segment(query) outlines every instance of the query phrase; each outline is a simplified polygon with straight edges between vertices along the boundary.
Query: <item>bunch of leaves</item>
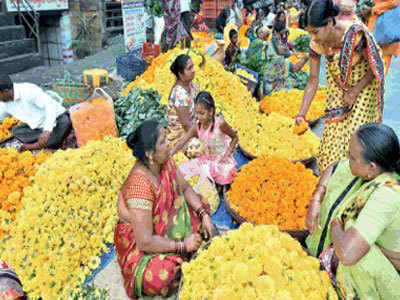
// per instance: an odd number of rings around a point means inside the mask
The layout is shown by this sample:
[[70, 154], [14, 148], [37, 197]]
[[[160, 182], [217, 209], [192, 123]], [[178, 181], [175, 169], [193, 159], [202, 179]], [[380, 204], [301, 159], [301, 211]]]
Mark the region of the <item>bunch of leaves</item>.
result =
[[163, 15], [162, 5], [161, 1], [157, 0], [146, 0], [145, 3], [146, 12], [150, 15], [154, 16], [155, 17], [162, 17]]
[[97, 287], [91, 285], [87, 285], [83, 287], [82, 287], [81, 291], [72, 299], [75, 300], [79, 300], [83, 299], [88, 300], [106, 300], [110, 299], [107, 290], [103, 288]]
[[293, 42], [294, 50], [294, 51], [299, 52], [307, 52], [309, 48], [310, 40], [311, 40], [310, 35], [301, 35]]
[[301, 71], [297, 71], [299, 72], [291, 72], [290, 75], [292, 78], [294, 83], [293, 88], [299, 89], [301, 90], [305, 90], [306, 87], [308, 82], [309, 77], [308, 73]]
[[231, 65], [232, 67], [233, 65], [233, 71], [235, 64], [239, 64], [249, 69], [258, 73], [259, 77], [262, 76], [265, 69], [264, 67], [264, 63], [255, 56], [248, 57], [245, 53], [241, 53], [240, 55], [236, 56]]
[[127, 95], [121, 95], [121, 97], [114, 102], [114, 106], [118, 128], [122, 138], [126, 138], [128, 134], [135, 130], [143, 121], [151, 119], [160, 122], [165, 128], [167, 125], [167, 107], [159, 103], [161, 96], [157, 91], [151, 89], [145, 90], [141, 90], [137, 88], [133, 88]]

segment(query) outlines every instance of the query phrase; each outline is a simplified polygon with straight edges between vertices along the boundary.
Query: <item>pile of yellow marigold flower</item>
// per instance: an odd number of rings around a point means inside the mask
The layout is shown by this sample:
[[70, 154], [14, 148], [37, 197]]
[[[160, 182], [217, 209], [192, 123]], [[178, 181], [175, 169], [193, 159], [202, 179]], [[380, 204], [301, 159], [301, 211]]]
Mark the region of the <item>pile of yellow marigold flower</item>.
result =
[[0, 242], [0, 258], [12, 265], [22, 282], [25, 290], [31, 299], [73, 299], [73, 295], [79, 290], [88, 274], [100, 264], [100, 255], [109, 249], [105, 243], [113, 243], [114, 228], [118, 218], [116, 204], [119, 191], [134, 162], [131, 152], [121, 139], [107, 137], [102, 141], [90, 141], [82, 148], [57, 152], [42, 165], [32, 179], [32, 185], [25, 188], [22, 203], [24, 208], [18, 213], [15, 225], [8, 227], [9, 235]]
[[288, 234], [280, 232], [276, 226], [270, 225], [254, 226], [246, 222], [237, 230], [231, 230], [224, 236], [214, 238], [208, 249], [200, 251], [197, 257], [190, 262], [182, 264], [183, 278], [183, 284], [179, 299], [185, 300], [194, 299], [222, 300], [245, 299], [259, 300], [274, 299], [282, 299], [286, 300], [297, 299], [317, 300], [326, 299], [334, 300], [338, 298], [331, 284], [327, 271], [320, 271], [320, 264], [318, 259], [307, 255], [299, 243]]
[[11, 133], [10, 129], [15, 125], [19, 125], [20, 123], [16, 118], [12, 117], [7, 117], [1, 122], [0, 127], [0, 141], [7, 139], [10, 137], [11, 137]]
[[[18, 153], [18, 149], [10, 148], [5, 149], [0, 148], [0, 212], [2, 221], [7, 219], [11, 221], [15, 220], [15, 214], [22, 209], [23, 205], [21, 202], [21, 198], [23, 194], [23, 189], [30, 184], [30, 178], [36, 174], [38, 168], [50, 155], [50, 153], [41, 152], [35, 156], [30, 152]], [[0, 237], [4, 235], [4, 231], [0, 229]]]
[[235, 179], [227, 196], [230, 200], [231, 205], [242, 217], [255, 224], [275, 224], [282, 230], [293, 230], [306, 228], [304, 222], [307, 209], [311, 199], [313, 191], [318, 181], [318, 177], [314, 176], [311, 169], [306, 169], [304, 165], [300, 163], [293, 163], [286, 159], [274, 156], [266, 158], [258, 158], [250, 162], [246, 165], [242, 167], [241, 171]]
[[[205, 64], [199, 67], [203, 60], [201, 56], [191, 51], [189, 53], [194, 63], [196, 72], [194, 82], [200, 84], [200, 89], [209, 91], [215, 100], [218, 111], [223, 113], [225, 119], [238, 133], [240, 144], [245, 150], [255, 156], [278, 154], [282, 153], [287, 158], [293, 160], [310, 157], [317, 153], [319, 142], [319, 138], [309, 131], [301, 136], [294, 134], [292, 129], [294, 122], [290, 119], [267, 116], [259, 112], [259, 104], [251, 95], [247, 89], [240, 81], [239, 77], [225, 70], [223, 66], [210, 57], [206, 56]], [[126, 87], [122, 94], [126, 96], [133, 87], [145, 89], [153, 89], [162, 95], [161, 103], [167, 106], [169, 93], [176, 80], [175, 76], [170, 71], [170, 65], [179, 54], [187, 54], [188, 50], [173, 49], [157, 57], [145, 73], [138, 77]], [[268, 127], [272, 123], [276, 123], [281, 120], [284, 124], [277, 124], [277, 127], [285, 127], [286, 129], [276, 133], [276, 127], [272, 128]]]
[[[260, 109], [264, 112], [268, 114], [275, 112], [293, 119], [295, 119], [300, 109], [303, 98], [304, 92], [303, 90], [295, 89], [291, 89], [289, 90], [282, 90], [275, 92], [268, 96], [263, 99], [260, 103]], [[310, 121], [316, 120], [324, 115], [326, 99], [326, 90], [322, 89], [317, 91], [315, 96], [309, 109], [305, 118]]]

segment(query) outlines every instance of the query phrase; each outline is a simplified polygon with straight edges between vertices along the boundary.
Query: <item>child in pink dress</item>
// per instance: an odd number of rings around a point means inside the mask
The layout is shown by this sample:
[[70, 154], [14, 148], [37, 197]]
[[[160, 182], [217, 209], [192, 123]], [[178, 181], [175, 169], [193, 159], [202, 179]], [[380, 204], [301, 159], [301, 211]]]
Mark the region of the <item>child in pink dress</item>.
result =
[[236, 175], [236, 162], [233, 157], [232, 154], [238, 141], [238, 137], [234, 131], [221, 115], [215, 115], [215, 104], [214, 100], [209, 92], [201, 91], [195, 99], [195, 104], [194, 108], [198, 121], [173, 148], [171, 155], [173, 155], [181, 149], [191, 138], [196, 137], [206, 145], [206, 150], [204, 154], [180, 165], [180, 170], [186, 179], [195, 176], [199, 176], [205, 172], [219, 185], [226, 185], [231, 183]]

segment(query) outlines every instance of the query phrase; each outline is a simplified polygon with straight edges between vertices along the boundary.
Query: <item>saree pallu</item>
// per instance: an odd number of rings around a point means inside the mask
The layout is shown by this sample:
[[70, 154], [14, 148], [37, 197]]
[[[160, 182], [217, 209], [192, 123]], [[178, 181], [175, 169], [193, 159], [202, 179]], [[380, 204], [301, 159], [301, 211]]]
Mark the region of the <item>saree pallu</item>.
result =
[[[373, 122], [381, 122], [383, 114], [384, 94], [384, 64], [381, 51], [374, 39], [365, 26], [356, 23], [350, 26], [345, 35], [341, 49], [335, 49], [329, 52], [324, 51], [319, 45], [312, 41], [310, 45], [310, 58], [319, 60], [322, 53], [327, 57], [326, 75], [327, 83], [326, 112], [326, 120], [317, 160], [320, 172], [322, 172], [331, 164], [345, 157], [348, 150], [351, 134], [357, 130], [362, 124]], [[371, 68], [375, 78], [362, 90], [356, 99], [354, 106], [350, 109], [344, 101], [343, 98], [348, 89], [358, 84], [364, 77]], [[367, 53], [368, 60], [363, 57], [361, 53]]]
[[[181, 256], [174, 253], [156, 254], [148, 254], [140, 251], [136, 243], [132, 225], [123, 223], [121, 220], [117, 225], [115, 231], [115, 243], [118, 260], [124, 280], [124, 286], [128, 296], [132, 298], [139, 297], [143, 295], [152, 296], [160, 295], [166, 297], [175, 291], [179, 283], [180, 267], [183, 262], [187, 261], [187, 257]], [[174, 161], [171, 160], [162, 167], [159, 185], [152, 207], [153, 223], [153, 230], [154, 234], [167, 238], [179, 240], [193, 233], [199, 233], [201, 225], [200, 220], [195, 213], [188, 205], [185, 200], [183, 193], [176, 178], [176, 167]]]
[[[338, 286], [342, 298], [346, 300], [361, 299], [400, 299], [400, 277], [397, 271], [381, 250], [378, 244], [386, 249], [387, 246], [398, 248], [394, 250], [399, 250], [399, 238], [398, 231], [400, 230], [399, 221], [394, 219], [399, 217], [398, 212], [397, 215], [391, 216], [394, 220], [390, 222], [390, 230], [387, 226], [382, 233], [385, 237], [380, 236], [376, 242], [370, 243], [371, 247], [367, 254], [359, 261], [355, 264], [350, 266], [345, 266], [340, 263], [337, 272], [337, 278]], [[399, 176], [386, 173], [367, 183], [359, 190], [356, 196], [348, 199], [341, 208], [338, 215], [345, 226], [345, 232], [351, 227], [353, 227], [360, 231], [357, 227], [357, 219], [370, 202], [373, 196], [378, 198], [378, 202], [393, 203], [397, 202], [385, 199], [381, 194], [376, 196], [376, 192], [382, 191], [382, 188], [391, 190], [396, 194], [400, 194]], [[385, 213], [388, 214], [391, 210], [385, 206]], [[368, 237], [365, 233], [361, 233], [364, 239]], [[389, 240], [389, 245], [385, 245], [384, 242]], [[388, 230], [398, 235], [391, 235]], [[388, 194], [391, 199], [394, 194]], [[377, 214], [376, 218], [381, 219]], [[369, 210], [375, 210], [368, 207]]]

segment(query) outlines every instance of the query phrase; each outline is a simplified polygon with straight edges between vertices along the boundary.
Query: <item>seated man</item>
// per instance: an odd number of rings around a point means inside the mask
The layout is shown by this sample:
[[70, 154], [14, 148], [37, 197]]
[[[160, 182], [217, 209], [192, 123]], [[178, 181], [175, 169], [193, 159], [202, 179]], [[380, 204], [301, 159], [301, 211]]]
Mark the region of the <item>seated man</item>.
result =
[[45, 148], [59, 148], [72, 129], [72, 123], [69, 114], [63, 106], [57, 102], [47, 94], [39, 87], [30, 83], [13, 83], [8, 75], [0, 74], [0, 121], [9, 116], [13, 116], [22, 122], [22, 126], [14, 127], [12, 131], [13, 136], [22, 142], [21, 151], [28, 150], [33, 150]]

